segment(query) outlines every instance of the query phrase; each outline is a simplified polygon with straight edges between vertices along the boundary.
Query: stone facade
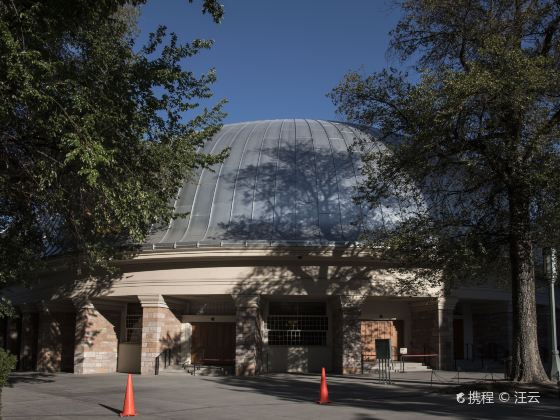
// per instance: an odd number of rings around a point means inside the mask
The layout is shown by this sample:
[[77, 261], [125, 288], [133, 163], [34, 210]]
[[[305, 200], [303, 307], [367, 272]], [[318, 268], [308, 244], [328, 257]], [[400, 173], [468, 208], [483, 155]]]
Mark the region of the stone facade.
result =
[[142, 374], [155, 374], [156, 358], [164, 351], [170, 349], [174, 355], [179, 354], [181, 345], [181, 320], [167, 305], [163, 297], [159, 296], [139, 296], [143, 312], [142, 321], [141, 365], [140, 370]]
[[74, 373], [80, 374], [101, 373], [113, 373], [117, 370], [118, 336], [120, 325], [121, 309], [119, 308], [100, 311], [93, 303], [88, 303], [77, 308], [76, 321], [76, 344], [74, 356]]
[[341, 351], [342, 359], [342, 374], [356, 374], [361, 372], [362, 343], [361, 340], [361, 308], [366, 296], [343, 296], [340, 297], [341, 318], [340, 316], [341, 334], [342, 338], [341, 343], [342, 347]]

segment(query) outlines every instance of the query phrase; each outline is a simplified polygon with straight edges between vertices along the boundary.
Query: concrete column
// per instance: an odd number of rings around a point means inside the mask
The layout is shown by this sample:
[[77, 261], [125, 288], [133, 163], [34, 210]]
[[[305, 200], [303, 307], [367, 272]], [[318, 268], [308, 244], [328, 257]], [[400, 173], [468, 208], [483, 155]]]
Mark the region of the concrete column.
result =
[[20, 359], [20, 370], [27, 371], [36, 370], [38, 335], [38, 314], [33, 307], [25, 306], [20, 308], [21, 312], [21, 336]]
[[237, 376], [251, 376], [256, 375], [261, 372], [262, 352], [262, 337], [260, 325], [261, 318], [259, 304], [259, 296], [253, 295], [234, 295], [233, 297], [236, 307], [236, 342], [235, 371]]
[[[170, 349], [173, 357], [177, 357], [180, 353], [181, 343], [181, 322], [171, 310], [161, 295], [151, 295], [147, 296], [138, 296], [143, 309], [142, 326], [141, 367], [141, 374], [154, 375], [155, 371], [156, 358], [165, 350]], [[163, 360], [160, 360], [160, 369], [163, 368]]]
[[449, 370], [453, 369], [454, 363], [453, 332], [453, 312], [458, 299], [454, 297], [439, 297], [437, 302], [438, 322], [438, 369], [443, 370]]
[[342, 338], [341, 343], [342, 347], [341, 351], [342, 359], [342, 374], [355, 374], [361, 372], [361, 359], [362, 353], [361, 330], [361, 318], [362, 305], [365, 300], [366, 296], [358, 295], [340, 295], [340, 304], [341, 314], [340, 318], [341, 324], [341, 331]]
[[117, 330], [118, 326], [113, 324], [120, 321], [122, 309], [120, 306], [110, 309], [101, 310], [97, 305], [88, 301], [76, 303], [76, 328], [75, 332], [76, 342], [74, 357], [74, 373], [78, 374], [111, 373], [117, 372], [118, 340]]

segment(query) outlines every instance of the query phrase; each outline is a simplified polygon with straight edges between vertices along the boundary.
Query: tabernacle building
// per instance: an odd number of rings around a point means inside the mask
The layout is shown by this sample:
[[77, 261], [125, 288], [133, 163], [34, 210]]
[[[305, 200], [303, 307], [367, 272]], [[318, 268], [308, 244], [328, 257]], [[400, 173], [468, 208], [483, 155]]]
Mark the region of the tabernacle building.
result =
[[[371, 210], [352, 201], [361, 176], [359, 158], [347, 150], [357, 137], [370, 135], [351, 124], [298, 119], [259, 121], [226, 125], [204, 148], [211, 154], [230, 148], [229, 158], [214, 167], [198, 171], [193, 178], [185, 182], [174, 205], [177, 216], [169, 225], [155, 229], [139, 255], [121, 263], [124, 275], [106, 282], [77, 283], [62, 271], [40, 279], [33, 288], [7, 291], [21, 316], [3, 324], [2, 345], [18, 355], [20, 370], [67, 371], [81, 374], [123, 372], [153, 374], [162, 369], [191, 365], [221, 367], [242, 376], [270, 372], [317, 372], [323, 367], [336, 373], [360, 373], [365, 363], [376, 361], [381, 348], [395, 361], [401, 353], [425, 356], [432, 367], [453, 369], [457, 362], [499, 361], [507, 355], [511, 340], [511, 292], [492, 286], [459, 289], [446, 296], [434, 287], [402, 294], [396, 278], [372, 252], [360, 246], [360, 233], [406, 217], [406, 209], [395, 208], [390, 201]], [[536, 296], [539, 307], [539, 333], [543, 355], [547, 355], [547, 296], [544, 291]]]

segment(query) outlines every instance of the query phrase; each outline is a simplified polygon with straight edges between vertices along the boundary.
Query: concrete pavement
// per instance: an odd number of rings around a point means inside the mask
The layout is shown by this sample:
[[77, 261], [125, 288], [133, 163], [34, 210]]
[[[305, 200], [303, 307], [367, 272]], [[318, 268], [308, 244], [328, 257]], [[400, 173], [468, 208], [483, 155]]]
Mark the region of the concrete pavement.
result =
[[[331, 405], [321, 407], [314, 402], [318, 399], [320, 375], [291, 375], [285, 374], [269, 375], [252, 378], [191, 376], [187, 375], [133, 376], [138, 419], [255, 419], [278, 418], [301, 419], [342, 419], [363, 420], [386, 419], [442, 419], [446, 417], [461, 419], [524, 419], [529, 416], [541, 419], [557, 419], [560, 415], [560, 401], [556, 395], [541, 395], [539, 404], [514, 404], [513, 399], [506, 403], [499, 402], [497, 392], [494, 404], [458, 404], [454, 389], [449, 389], [450, 384], [456, 383], [456, 372], [438, 373], [434, 386], [430, 387], [430, 372], [393, 374], [394, 383], [390, 385], [378, 384], [375, 376], [328, 376], [328, 382]], [[2, 419], [108, 419], [117, 417], [122, 408], [126, 381], [126, 374], [92, 375], [17, 373], [12, 376], [11, 387], [4, 388], [2, 395]], [[483, 378], [485, 374], [463, 374], [459, 388], [467, 396], [469, 391], [477, 391], [477, 386], [466, 382]]]

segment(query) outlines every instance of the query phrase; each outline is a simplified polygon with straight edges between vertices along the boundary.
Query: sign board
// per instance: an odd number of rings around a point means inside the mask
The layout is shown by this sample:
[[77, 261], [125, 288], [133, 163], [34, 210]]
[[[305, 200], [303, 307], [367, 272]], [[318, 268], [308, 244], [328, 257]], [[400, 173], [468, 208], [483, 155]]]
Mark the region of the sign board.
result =
[[404, 347], [399, 349], [399, 353], [402, 355], [406, 355], [407, 353], [407, 348]]
[[391, 357], [391, 350], [390, 339], [376, 339], [375, 341], [376, 357], [378, 359], [390, 359]]

